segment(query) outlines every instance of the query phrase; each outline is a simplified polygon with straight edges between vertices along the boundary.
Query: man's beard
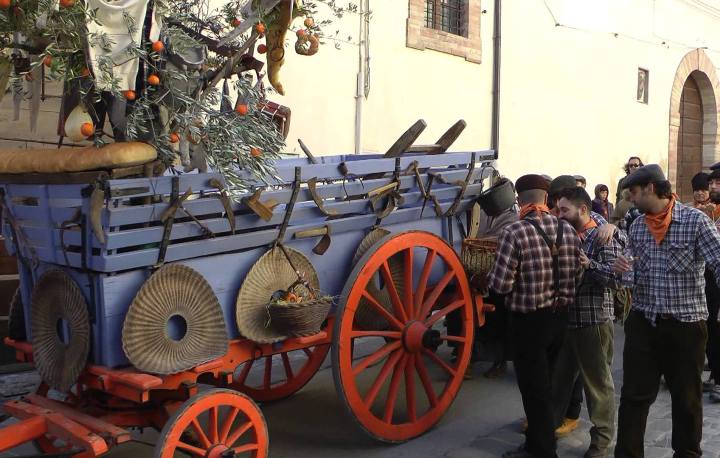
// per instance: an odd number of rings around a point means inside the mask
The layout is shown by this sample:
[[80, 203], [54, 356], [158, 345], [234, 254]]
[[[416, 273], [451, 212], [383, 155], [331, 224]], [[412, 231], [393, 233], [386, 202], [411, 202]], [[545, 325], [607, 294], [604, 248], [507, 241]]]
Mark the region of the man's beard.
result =
[[720, 204], [720, 191], [716, 191], [718, 192], [710, 192], [710, 199], [712, 203], [716, 204]]

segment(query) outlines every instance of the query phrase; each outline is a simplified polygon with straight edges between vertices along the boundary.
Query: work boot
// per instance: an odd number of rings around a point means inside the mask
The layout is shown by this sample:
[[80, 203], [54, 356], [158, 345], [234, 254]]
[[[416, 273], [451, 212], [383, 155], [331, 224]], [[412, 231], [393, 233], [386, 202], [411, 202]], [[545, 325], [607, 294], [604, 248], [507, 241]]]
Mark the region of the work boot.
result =
[[566, 436], [572, 432], [578, 427], [579, 423], [579, 419], [564, 418], [562, 423], [555, 431], [556, 437], [562, 437]]
[[533, 458], [534, 456], [525, 449], [524, 445], [517, 449], [509, 451], [503, 453], [502, 458]]

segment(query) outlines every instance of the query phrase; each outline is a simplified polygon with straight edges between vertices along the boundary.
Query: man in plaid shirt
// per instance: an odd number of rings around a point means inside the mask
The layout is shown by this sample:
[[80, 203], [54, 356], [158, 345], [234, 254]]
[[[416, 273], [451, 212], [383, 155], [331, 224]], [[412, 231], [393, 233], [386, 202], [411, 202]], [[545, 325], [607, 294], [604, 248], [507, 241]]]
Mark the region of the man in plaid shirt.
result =
[[677, 457], [698, 457], [702, 455], [700, 444], [702, 433], [702, 373], [704, 365], [708, 312], [706, 304], [704, 270], [711, 269], [720, 279], [720, 233], [706, 214], [676, 201], [670, 185], [659, 166], [653, 164], [642, 167], [623, 182], [630, 192], [630, 199], [643, 214], [631, 226], [628, 234], [634, 261], [620, 255], [614, 269], [618, 274], [633, 269], [634, 275], [634, 290], [632, 308], [625, 325], [624, 369], [615, 457], [642, 457], [644, 453], [644, 435], [648, 412], [658, 393], [660, 376], [664, 375], [672, 400], [672, 447]]
[[488, 287], [497, 293], [508, 295], [506, 303], [512, 314], [511, 334], [515, 347], [514, 365], [528, 423], [526, 442], [521, 449], [505, 453], [503, 457], [556, 457], [555, 426], [551, 393], [551, 368], [563, 343], [567, 329], [567, 306], [574, 300], [577, 283], [582, 272], [580, 261], [580, 239], [568, 223], [549, 214], [547, 203], [548, 182], [539, 175], [525, 175], [517, 180], [516, 188], [521, 209], [520, 220], [506, 227], [499, 237], [495, 262], [487, 280]]
[[611, 369], [613, 357], [614, 330], [613, 323], [614, 307], [613, 288], [619, 287], [613, 270], [613, 265], [625, 246], [626, 240], [625, 235], [618, 231], [608, 243], [601, 243], [598, 239], [599, 227], [591, 217], [592, 200], [583, 188], [564, 189], [559, 195], [557, 206], [561, 217], [570, 223], [578, 233], [582, 244], [585, 272], [576, 293], [575, 300], [569, 307], [569, 327], [566, 343], [574, 365], [567, 365], [567, 379], [575, 379], [579, 375], [584, 385], [590, 419], [594, 426], [590, 429], [591, 440], [590, 447], [584, 456], [588, 458], [606, 457], [613, 438], [615, 415], [614, 386]]

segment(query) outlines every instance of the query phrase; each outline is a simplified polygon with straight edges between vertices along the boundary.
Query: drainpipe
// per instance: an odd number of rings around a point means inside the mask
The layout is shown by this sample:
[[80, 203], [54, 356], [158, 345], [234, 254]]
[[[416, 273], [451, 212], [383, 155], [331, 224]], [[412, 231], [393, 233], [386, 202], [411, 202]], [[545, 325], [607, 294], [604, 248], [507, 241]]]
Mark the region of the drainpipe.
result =
[[370, 59], [366, 55], [369, 51], [367, 44], [368, 37], [366, 32], [369, 26], [366, 22], [365, 16], [369, 9], [369, 0], [361, 0], [359, 3], [359, 32], [358, 55], [358, 71], [356, 76], [355, 113], [354, 154], [360, 154], [362, 150], [362, 126], [363, 104], [365, 96], [365, 78], [364, 67], [365, 59]]
[[493, 74], [492, 87], [491, 148], [495, 153], [495, 159], [499, 158], [500, 136], [500, 80], [501, 58], [501, 0], [494, 0], [494, 21], [493, 26], [494, 30], [493, 45]]

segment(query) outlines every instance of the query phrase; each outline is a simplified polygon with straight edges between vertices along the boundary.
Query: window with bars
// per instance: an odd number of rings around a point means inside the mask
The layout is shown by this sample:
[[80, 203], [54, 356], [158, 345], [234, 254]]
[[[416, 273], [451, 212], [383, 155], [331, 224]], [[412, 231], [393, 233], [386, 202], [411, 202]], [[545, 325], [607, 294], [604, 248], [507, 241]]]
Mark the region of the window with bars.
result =
[[426, 0], [425, 15], [425, 27], [434, 29], [461, 36], [466, 36], [466, 19], [465, 14], [466, 0]]

